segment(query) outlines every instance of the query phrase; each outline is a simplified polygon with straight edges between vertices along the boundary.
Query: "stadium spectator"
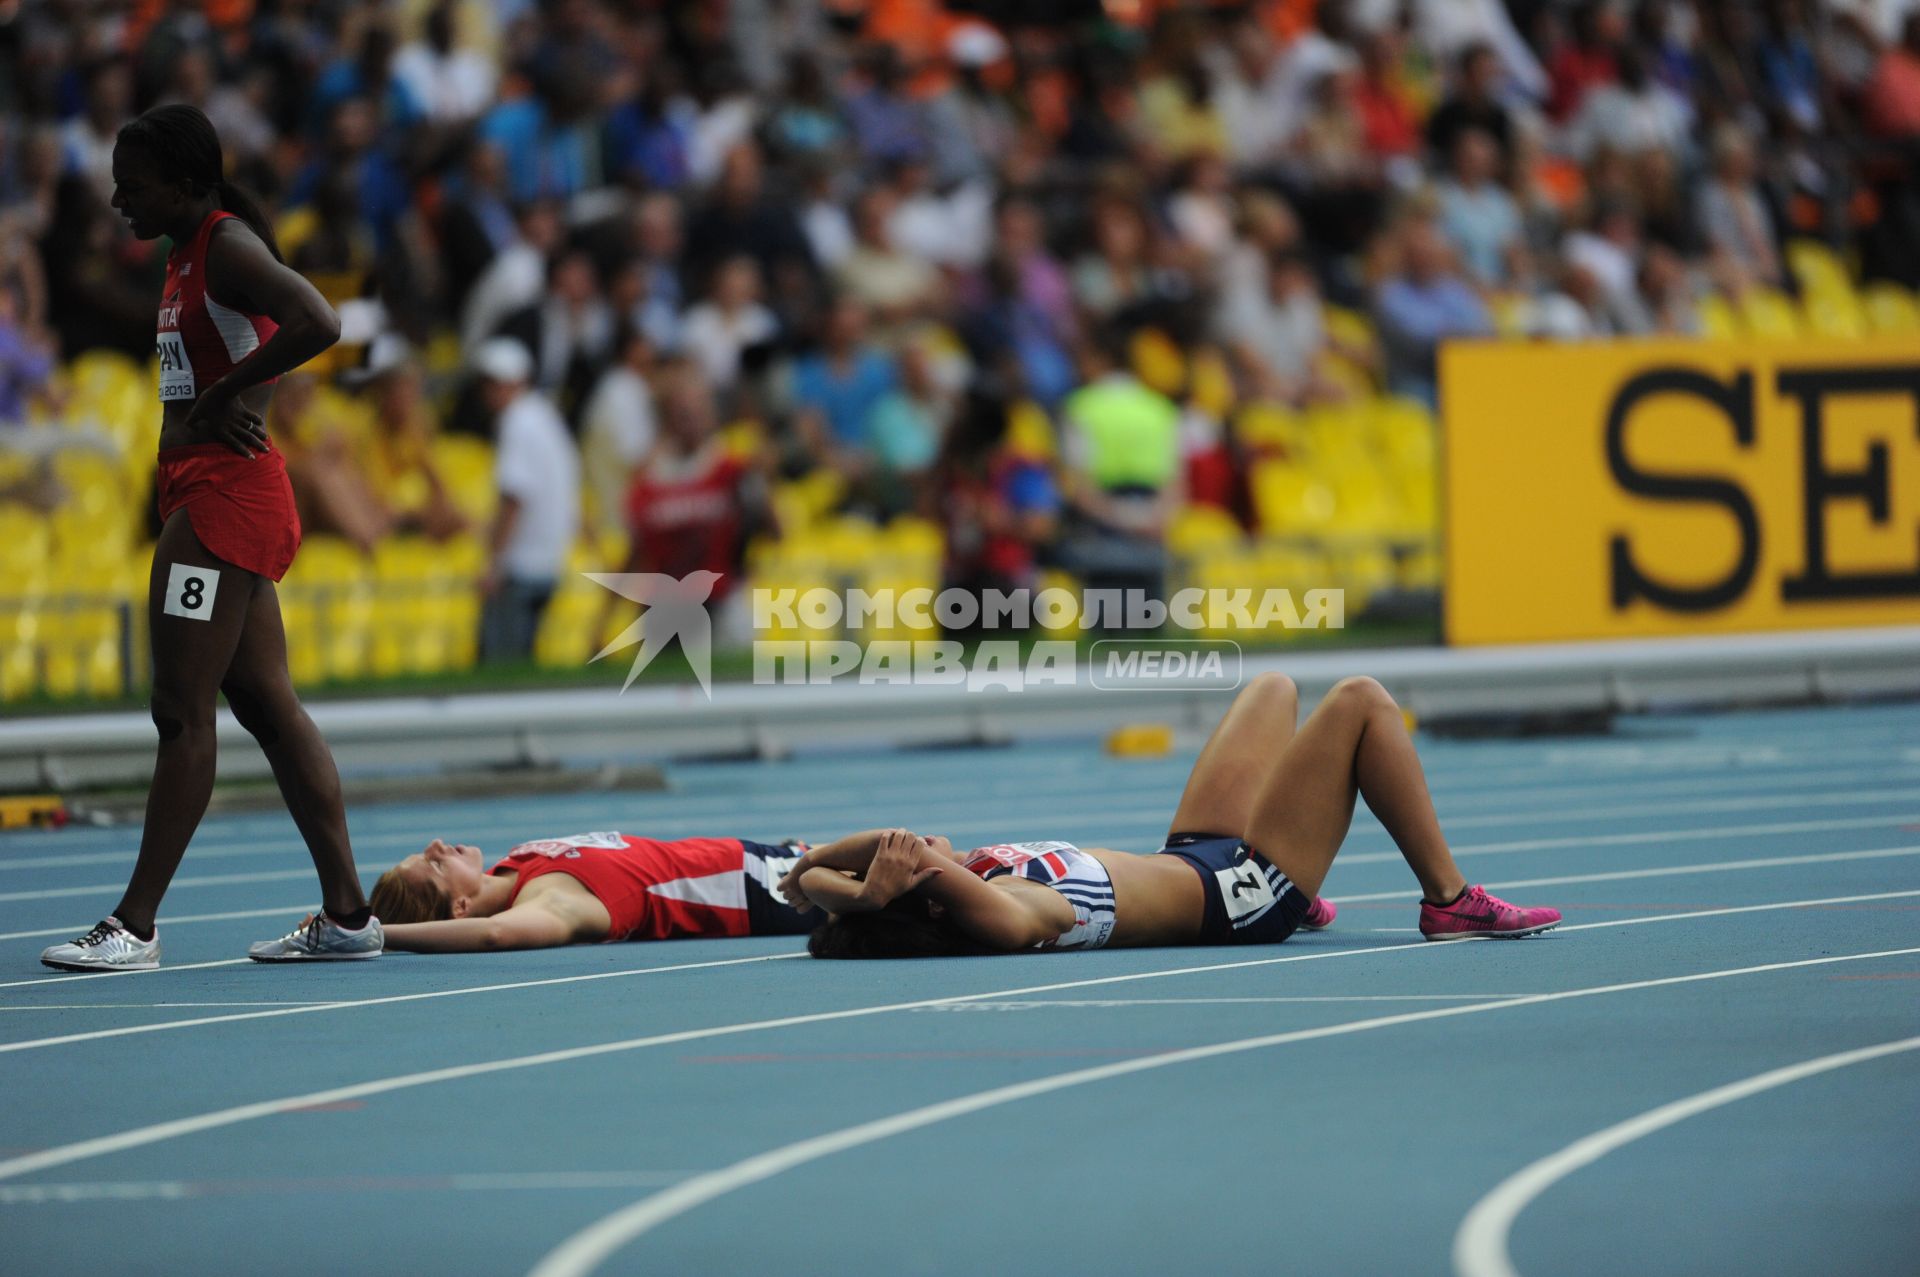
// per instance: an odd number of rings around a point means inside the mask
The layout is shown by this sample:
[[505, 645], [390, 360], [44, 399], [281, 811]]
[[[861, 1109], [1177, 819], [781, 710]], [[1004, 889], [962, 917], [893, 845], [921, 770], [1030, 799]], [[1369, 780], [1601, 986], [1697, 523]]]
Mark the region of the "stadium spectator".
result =
[[1126, 365], [1117, 334], [1110, 331], [1083, 342], [1079, 353], [1082, 384], [1063, 404], [1061, 449], [1064, 504], [1069, 517], [1060, 549], [1061, 563], [1091, 588], [1139, 589], [1156, 598], [1162, 594], [1166, 562], [1163, 534], [1182, 497], [1179, 409], [1172, 401], [1143, 384]]
[[25, 319], [19, 293], [0, 277], [0, 435], [24, 423], [29, 402], [43, 391], [54, 366], [54, 352], [50, 342], [31, 331]]
[[1778, 287], [1785, 281], [1768, 209], [1755, 183], [1756, 166], [1751, 146], [1739, 128], [1725, 125], [1714, 135], [1711, 176], [1701, 186], [1698, 204], [1701, 237], [1709, 251], [1725, 255], [1747, 278], [1765, 286]]
[[392, 64], [394, 78], [420, 106], [426, 117], [442, 125], [461, 124], [476, 118], [490, 105], [499, 79], [494, 64], [475, 48], [461, 44], [462, 7], [453, 0], [437, 0], [424, 16], [420, 37], [400, 47]]
[[924, 341], [908, 342], [898, 354], [899, 383], [875, 404], [866, 424], [876, 463], [876, 504], [888, 515], [925, 508], [933, 494], [928, 486], [931, 468], [943, 444], [957, 409], [953, 394], [942, 385], [932, 355]]
[[554, 257], [543, 299], [508, 316], [496, 330], [498, 334], [516, 339], [535, 355], [535, 385], [553, 400], [571, 420], [611, 354], [617, 318], [601, 292], [594, 259], [583, 247], [568, 247]]
[[665, 362], [655, 373], [659, 433], [653, 446], [633, 472], [624, 505], [630, 539], [625, 572], [660, 573], [680, 579], [699, 570], [719, 575], [709, 601], [721, 619], [721, 632], [737, 636], [750, 627], [740, 614], [738, 586], [747, 537], [770, 524], [765, 478], [758, 468], [729, 448], [718, 432], [713, 396], [697, 365], [685, 360]]
[[497, 332], [501, 323], [514, 314], [539, 301], [546, 286], [549, 258], [561, 244], [564, 229], [559, 210], [550, 202], [540, 201], [524, 206], [518, 215], [514, 239], [494, 256], [468, 294], [461, 313], [462, 348], [471, 352]]
[[1521, 215], [1511, 195], [1496, 180], [1499, 161], [1498, 144], [1491, 135], [1470, 128], [1457, 134], [1449, 174], [1438, 186], [1438, 218], [1441, 227], [1475, 284], [1496, 290], [1524, 271], [1518, 258], [1523, 246]]
[[744, 253], [758, 263], [762, 277], [778, 286], [793, 277], [796, 268], [810, 276], [814, 265], [806, 238], [790, 208], [766, 190], [762, 157], [756, 144], [742, 141], [727, 152], [713, 195], [692, 217], [685, 236], [687, 259], [683, 268], [696, 287], [702, 286], [721, 261]]
[[743, 358], [752, 350], [769, 346], [781, 330], [776, 314], [762, 302], [763, 288], [759, 268], [752, 256], [741, 254], [720, 263], [714, 275], [710, 297], [687, 310], [681, 335], [686, 352], [695, 360], [713, 388], [723, 394], [732, 390], [741, 373]]
[[1454, 156], [1458, 135], [1470, 129], [1481, 131], [1492, 137], [1501, 150], [1503, 161], [1510, 156], [1514, 126], [1509, 111], [1498, 97], [1500, 65], [1498, 56], [1490, 46], [1476, 43], [1468, 46], [1458, 57], [1452, 91], [1433, 111], [1426, 124], [1426, 142], [1436, 156]]
[[873, 409], [897, 385], [898, 375], [893, 358], [868, 338], [868, 315], [863, 305], [850, 297], [839, 297], [826, 313], [819, 349], [794, 360], [788, 379], [796, 434], [807, 454], [818, 464], [828, 465], [848, 476], [864, 475], [871, 459], [871, 438], [868, 431]]
[[1433, 404], [1436, 398], [1437, 354], [1440, 343], [1451, 337], [1490, 335], [1494, 328], [1484, 303], [1455, 266], [1443, 237], [1431, 219], [1415, 216], [1402, 227], [1393, 246], [1398, 262], [1377, 288], [1376, 312], [1387, 361], [1387, 384], [1392, 391]]
[[926, 315], [937, 300], [941, 284], [939, 272], [926, 258], [903, 252], [894, 245], [891, 220], [898, 201], [890, 188], [875, 185], [862, 193], [854, 205], [853, 219], [855, 245], [834, 271], [838, 290], [860, 302], [881, 322], [895, 322]]
[[1345, 398], [1343, 390], [1324, 376], [1320, 361], [1329, 344], [1322, 300], [1305, 256], [1296, 250], [1279, 250], [1264, 264], [1262, 289], [1233, 292], [1215, 320], [1214, 337], [1233, 357], [1241, 373], [1247, 398], [1294, 405]]
[[581, 463], [591, 504], [591, 528], [602, 536], [617, 533], [625, 526], [624, 499], [634, 469], [652, 448], [656, 432], [652, 393], [647, 378], [655, 363], [655, 347], [643, 331], [628, 324], [620, 329], [614, 343], [616, 358], [599, 379], [584, 406], [580, 426]]
[[1058, 535], [1062, 499], [1052, 471], [1043, 460], [1021, 451], [1010, 438], [1010, 410], [1004, 398], [982, 385], [966, 395], [936, 464], [934, 488], [945, 533], [946, 557], [943, 572], [945, 585], [972, 591], [1030, 589], [1037, 587], [1039, 567]]
[[523, 344], [509, 337], [490, 338], [476, 352], [472, 365], [481, 382], [483, 401], [493, 418], [497, 438], [495, 468], [497, 511], [486, 538], [489, 559], [481, 584], [484, 600], [480, 629], [480, 659], [484, 662], [524, 661], [532, 652], [536, 635], [579, 528], [579, 458], [558, 409], [534, 386], [535, 360]]

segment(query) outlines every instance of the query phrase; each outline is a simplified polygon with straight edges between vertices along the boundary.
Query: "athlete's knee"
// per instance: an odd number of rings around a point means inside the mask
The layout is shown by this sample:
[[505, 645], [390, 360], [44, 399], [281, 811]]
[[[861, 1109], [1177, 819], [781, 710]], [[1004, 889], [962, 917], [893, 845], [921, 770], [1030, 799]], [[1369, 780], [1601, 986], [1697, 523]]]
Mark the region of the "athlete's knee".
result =
[[1391, 696], [1377, 680], [1364, 676], [1356, 676], [1338, 681], [1328, 693], [1328, 703], [1340, 706], [1349, 712], [1363, 714], [1386, 708], [1395, 708], [1396, 704]]
[[149, 705], [150, 715], [162, 743], [169, 743], [192, 731], [211, 731], [213, 723], [211, 704], [201, 704], [200, 699], [184, 695], [167, 688], [157, 686], [151, 694]]
[[1266, 697], [1280, 699], [1291, 702], [1297, 702], [1297, 688], [1295, 683], [1289, 676], [1276, 672], [1266, 672], [1255, 676], [1247, 685], [1249, 692]]
[[236, 684], [223, 684], [222, 691], [236, 720], [264, 749], [273, 746], [280, 738], [279, 722], [282, 714], [275, 697], [264, 695], [252, 688]]

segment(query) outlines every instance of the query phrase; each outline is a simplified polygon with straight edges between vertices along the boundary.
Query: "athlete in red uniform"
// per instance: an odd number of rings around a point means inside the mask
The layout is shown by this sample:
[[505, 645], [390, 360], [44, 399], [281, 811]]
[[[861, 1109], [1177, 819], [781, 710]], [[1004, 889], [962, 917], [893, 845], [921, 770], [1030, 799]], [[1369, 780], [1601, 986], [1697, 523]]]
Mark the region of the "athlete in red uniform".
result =
[[372, 894], [390, 949], [442, 953], [541, 948], [607, 941], [806, 934], [817, 921], [780, 899], [773, 886], [796, 865], [804, 847], [775, 847], [735, 838], [695, 838], [661, 841], [613, 832], [597, 832], [520, 844], [490, 870], [484, 870], [480, 848], [437, 840], [382, 875]]
[[160, 740], [139, 855], [130, 883], [112, 914], [82, 938], [45, 950], [42, 961], [62, 969], [151, 969], [160, 963], [155, 913], [208, 802], [215, 771], [215, 705], [218, 692], [261, 746], [316, 865], [323, 889], [323, 909], [291, 936], [253, 946], [249, 955], [264, 961], [377, 957], [382, 943], [354, 868], [333, 757], [290, 686], [276, 586], [294, 557], [301, 535], [283, 459], [262, 426], [273, 380], [323, 352], [338, 339], [339, 319], [311, 284], [280, 261], [270, 226], [251, 200], [224, 180], [220, 139], [198, 109], [173, 104], [149, 111], [121, 129], [113, 155], [114, 199], [137, 238], [172, 240], [157, 336], [163, 413], [157, 484], [163, 527], [154, 551], [149, 600], [153, 679], [150, 707]]

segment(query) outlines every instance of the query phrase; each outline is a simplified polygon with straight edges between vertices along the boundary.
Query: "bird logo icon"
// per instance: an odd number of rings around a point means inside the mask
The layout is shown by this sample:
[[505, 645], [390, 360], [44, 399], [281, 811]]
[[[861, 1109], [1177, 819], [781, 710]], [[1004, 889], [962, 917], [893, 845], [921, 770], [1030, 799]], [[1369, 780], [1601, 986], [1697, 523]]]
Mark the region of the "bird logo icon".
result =
[[676, 636], [680, 639], [682, 651], [709, 701], [711, 697], [712, 622], [705, 606], [722, 577], [713, 571], [698, 570], [680, 578], [657, 573], [583, 573], [589, 579], [627, 600], [641, 604], [645, 611], [591, 658], [592, 663], [635, 644], [639, 645], [621, 692], [625, 692], [637, 677]]

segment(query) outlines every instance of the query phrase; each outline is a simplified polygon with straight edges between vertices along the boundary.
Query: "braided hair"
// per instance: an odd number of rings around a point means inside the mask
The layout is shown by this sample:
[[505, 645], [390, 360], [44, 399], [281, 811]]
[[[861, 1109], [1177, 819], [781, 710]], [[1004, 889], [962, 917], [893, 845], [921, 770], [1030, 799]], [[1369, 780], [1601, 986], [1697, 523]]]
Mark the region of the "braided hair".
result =
[[220, 208], [235, 215], [252, 229], [278, 261], [283, 260], [268, 217], [247, 193], [226, 179], [222, 149], [217, 132], [203, 111], [190, 105], [172, 104], [152, 108], [119, 129], [118, 143], [138, 148], [155, 161], [164, 180], [190, 182], [198, 193], [212, 192]]

